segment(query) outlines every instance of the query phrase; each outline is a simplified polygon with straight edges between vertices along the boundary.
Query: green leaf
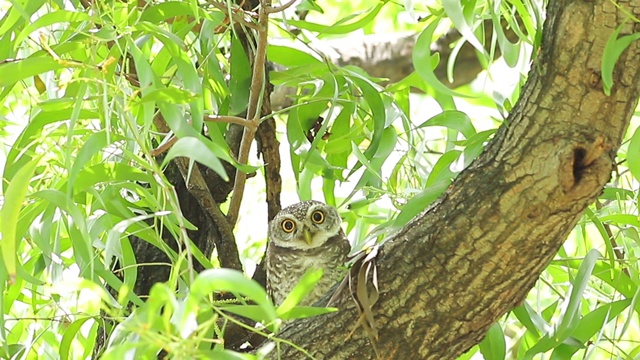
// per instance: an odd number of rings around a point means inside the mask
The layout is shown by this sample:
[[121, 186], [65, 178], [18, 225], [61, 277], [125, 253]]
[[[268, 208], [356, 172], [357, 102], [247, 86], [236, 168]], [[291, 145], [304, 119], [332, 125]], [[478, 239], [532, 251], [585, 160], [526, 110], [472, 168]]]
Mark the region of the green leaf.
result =
[[188, 2], [178, 1], [167, 1], [169, 2], [157, 3], [150, 6], [145, 6], [140, 17], [140, 21], [144, 21], [156, 24], [160, 23], [168, 19], [183, 16], [190, 16], [194, 17], [199, 16], [207, 17], [208, 13], [196, 7], [195, 12], [193, 7]]
[[248, 58], [240, 42], [237, 37], [233, 37], [231, 43], [231, 55], [229, 88], [230, 90], [230, 111], [231, 115], [235, 115], [240, 114], [247, 110], [250, 94], [252, 71]]
[[122, 163], [102, 163], [87, 167], [82, 168], [73, 182], [73, 186], [74, 194], [89, 190], [98, 183], [114, 182], [118, 182], [122, 183], [138, 181], [151, 184], [154, 183], [153, 177], [139, 168]]
[[44, 27], [59, 23], [69, 23], [85, 21], [92, 21], [100, 24], [100, 19], [91, 17], [89, 14], [77, 11], [58, 10], [52, 12], [46, 13], [39, 17], [34, 22], [27, 25], [14, 40], [16, 44], [19, 44], [27, 38], [32, 33], [38, 29]]
[[197, 95], [190, 91], [173, 86], [168, 86], [170, 87], [164, 88], [156, 89], [146, 93], [140, 100], [140, 102], [147, 102], [151, 101], [160, 103], [179, 104], [185, 104], [190, 102], [197, 98]]
[[205, 270], [198, 275], [191, 286], [188, 301], [192, 304], [192, 308], [203, 299], [214, 292], [226, 292], [247, 297], [258, 305], [261, 310], [254, 320], [270, 322], [276, 319], [276, 310], [269, 299], [265, 290], [255, 281], [246, 277], [243, 273], [235, 270], [219, 268], [220, 269], [209, 269]]
[[382, 0], [384, 1], [379, 1], [377, 5], [368, 11], [366, 15], [360, 19], [350, 23], [345, 23], [350, 20], [362, 14], [361, 13], [357, 13], [344, 18], [332, 25], [325, 25], [309, 22], [302, 20], [288, 20], [287, 23], [291, 26], [312, 31], [317, 32], [321, 35], [326, 34], [330, 34], [334, 35], [341, 34], [346, 34], [362, 28], [374, 20], [382, 8], [389, 0]]
[[450, 184], [450, 181], [441, 181], [432, 184], [417, 195], [413, 197], [403, 206], [401, 211], [396, 218], [393, 224], [393, 227], [400, 227], [406, 224], [418, 214], [423, 211], [445, 191]]
[[311, 54], [305, 52], [288, 46], [270, 45], [267, 48], [267, 58], [271, 61], [285, 66], [288, 68], [300, 66], [319, 65], [323, 64], [322, 60], [315, 57]]
[[[573, 344], [564, 343], [557, 346], [551, 358], [562, 358], [571, 359], [573, 354], [575, 354], [578, 350], [586, 348], [588, 341], [597, 334], [604, 331], [603, 326], [610, 321], [612, 321], [620, 314], [631, 305], [631, 300], [623, 300], [605, 304], [587, 314], [581, 319], [571, 335], [577, 342]], [[563, 353], [562, 357], [557, 354]], [[619, 333], [624, 333], [624, 330]]]
[[323, 273], [323, 269], [308, 269], [300, 279], [296, 285], [277, 309], [277, 313], [279, 317], [288, 312], [302, 301], [315, 287], [322, 277]]
[[626, 21], [617, 27], [615, 31], [611, 35], [608, 40], [603, 51], [603, 55], [601, 69], [603, 84], [603, 90], [606, 95], [610, 95], [613, 84], [613, 71], [618, 60], [621, 55], [632, 43], [640, 38], [640, 33], [636, 33], [618, 38], [618, 36], [622, 28], [627, 25]]
[[438, 158], [437, 162], [433, 167], [429, 175], [425, 184], [426, 188], [436, 183], [445, 183], [450, 184], [453, 179], [456, 175], [450, 168], [451, 164], [455, 162], [459, 157], [462, 152], [458, 150], [452, 150], [447, 152]]
[[360, 164], [364, 165], [371, 175], [373, 175], [376, 177], [381, 179], [381, 176], [379, 172], [380, 169], [376, 168], [374, 164], [365, 156], [363, 152], [361, 152], [359, 148], [356, 144], [352, 142], [352, 148], [351, 150], [359, 162]]
[[358, 86], [367, 104], [371, 110], [371, 117], [373, 121], [373, 126], [371, 142], [370, 144], [364, 152], [364, 154], [367, 158], [371, 158], [376, 153], [381, 141], [383, 135], [383, 131], [386, 127], [386, 107], [379, 90], [372, 84], [371, 80], [367, 79], [359, 74], [351, 71], [348, 79]]
[[297, 306], [280, 315], [280, 318], [284, 320], [300, 319], [304, 318], [317, 316], [338, 311], [338, 308], [328, 307], [299, 306]]
[[628, 147], [626, 160], [627, 160], [628, 167], [631, 173], [636, 179], [636, 180], [640, 181], [640, 127], [637, 127], [632, 136], [629, 143]]
[[[177, 65], [177, 73], [180, 77], [185, 88], [194, 93], [194, 100], [190, 102], [190, 108], [192, 127], [199, 133], [203, 123], [204, 113], [204, 102], [202, 98], [202, 82], [187, 52], [188, 47], [180, 38], [173, 33], [149, 22], [140, 22], [135, 25], [136, 29], [152, 34], [163, 43], [164, 47], [171, 57], [171, 61]], [[173, 127], [171, 121], [178, 121], [178, 117], [164, 117], [174, 131], [175, 122]], [[179, 137], [183, 134], [176, 132]], [[145, 57], [144, 62], [149, 61]], [[152, 71], [152, 76], [155, 76]]]
[[592, 248], [585, 257], [572, 284], [570, 296], [562, 314], [562, 319], [555, 332], [555, 337], [561, 340], [566, 339], [576, 327], [580, 318], [580, 312], [582, 301], [584, 297], [584, 291], [587, 287], [591, 275], [596, 263], [601, 256], [601, 254], [596, 250]]
[[182, 137], [171, 147], [163, 161], [162, 166], [166, 166], [171, 159], [182, 156], [192, 159], [210, 168], [220, 175], [226, 182], [229, 178], [222, 164], [218, 158], [207, 146], [203, 141], [195, 137]]
[[23, 167], [19, 169], [9, 184], [4, 195], [4, 200], [2, 208], [0, 210], [0, 231], [2, 242], [0, 242], [0, 248], [2, 252], [3, 266], [7, 273], [11, 283], [16, 276], [18, 259], [17, 258], [19, 241], [21, 240], [23, 235], [16, 232], [16, 226], [21, 213], [21, 209], [35, 170], [40, 158], [37, 158], [32, 160]]
[[111, 262], [114, 257], [120, 259], [126, 285], [134, 285], [136, 273], [135, 260], [135, 256], [131, 250], [131, 246], [128, 240], [122, 236], [131, 225], [158, 216], [167, 215], [167, 211], [158, 213], [140, 215], [122, 220], [113, 226], [108, 233], [105, 245], [105, 252], [104, 256], [106, 267], [111, 269]]
[[418, 37], [415, 44], [412, 57], [415, 72], [436, 91], [446, 95], [461, 97], [470, 97], [470, 96], [458, 93], [451, 90], [447, 87], [438, 79], [433, 70], [437, 64], [438, 57], [440, 56], [431, 54], [431, 45], [435, 39], [434, 38], [434, 33], [440, 21], [439, 19], [432, 22]]
[[494, 323], [489, 330], [482, 341], [479, 345], [480, 350], [485, 360], [501, 360], [505, 359], [506, 355], [506, 344], [504, 334], [502, 328], [498, 323]]
[[469, 139], [476, 134], [476, 130], [470, 118], [463, 112], [455, 110], [446, 110], [421, 123], [415, 128], [422, 128], [432, 126], [441, 126], [458, 131], [464, 135], [466, 139]]
[[45, 2], [44, 0], [31, 0], [19, 2], [20, 1], [12, 0], [11, 5], [0, 23], [0, 34], [13, 32], [16, 27], [24, 22], [28, 22], [31, 17]]
[[70, 324], [65, 327], [64, 333], [61, 340], [59, 349], [60, 359], [67, 359], [69, 358], [72, 342], [86, 321], [95, 319], [92, 317], [84, 317], [74, 321]]
[[186, 49], [187, 47], [183, 41], [177, 36], [173, 33], [153, 23], [146, 21], [142, 21], [135, 24], [135, 29], [145, 33], [151, 34], [158, 38], [163, 44], [171, 49], [170, 51], [175, 54], [179, 53], [181, 51], [178, 49]]
[[87, 140], [75, 157], [71, 170], [69, 172], [69, 184], [74, 185], [77, 177], [94, 155], [98, 154], [108, 143], [108, 133], [105, 131], [101, 131], [92, 134]]
[[[494, 7], [490, 7], [491, 17], [496, 38], [504, 60], [507, 65], [513, 68], [517, 65], [520, 54], [520, 47], [518, 43], [514, 44], [510, 42], [504, 31], [502, 23], [502, 19], [499, 14], [500, 12], [500, 3], [495, 3]], [[519, 25], [517, 21], [509, 21], [509, 26], [517, 32]], [[530, 20], [530, 16], [525, 12], [522, 17], [526, 17], [525, 21]]]
[[7, 62], [0, 64], [0, 86], [11, 86], [17, 82], [36, 75], [50, 71], [59, 69], [64, 67], [61, 63], [55, 60], [50, 56], [45, 55], [41, 52], [37, 52], [25, 59], [18, 60]]
[[576, 347], [581, 343], [572, 336], [578, 328], [580, 324], [581, 307], [584, 296], [584, 291], [588, 284], [589, 279], [598, 260], [601, 256], [597, 250], [591, 249], [587, 254], [580, 264], [577, 275], [572, 284], [570, 296], [566, 299], [561, 314], [561, 320], [552, 333], [548, 333], [526, 352], [524, 359], [527, 360], [531, 359], [537, 354], [545, 352], [557, 347], [564, 343]]
[[442, 5], [444, 10], [458, 31], [464, 38], [468, 42], [479, 52], [486, 55], [486, 51], [481, 43], [475, 35], [471, 26], [467, 21], [463, 12], [464, 7], [459, 0], [442, 0]]

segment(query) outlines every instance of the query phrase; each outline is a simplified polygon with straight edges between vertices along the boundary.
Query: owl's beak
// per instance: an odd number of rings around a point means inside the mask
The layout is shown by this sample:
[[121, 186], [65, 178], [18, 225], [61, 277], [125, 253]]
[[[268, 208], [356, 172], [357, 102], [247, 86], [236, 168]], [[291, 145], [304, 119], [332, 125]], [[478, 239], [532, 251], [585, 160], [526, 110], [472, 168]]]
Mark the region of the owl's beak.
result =
[[304, 239], [307, 244], [311, 245], [313, 241], [313, 236], [310, 230], [309, 229], [305, 229], [304, 232]]

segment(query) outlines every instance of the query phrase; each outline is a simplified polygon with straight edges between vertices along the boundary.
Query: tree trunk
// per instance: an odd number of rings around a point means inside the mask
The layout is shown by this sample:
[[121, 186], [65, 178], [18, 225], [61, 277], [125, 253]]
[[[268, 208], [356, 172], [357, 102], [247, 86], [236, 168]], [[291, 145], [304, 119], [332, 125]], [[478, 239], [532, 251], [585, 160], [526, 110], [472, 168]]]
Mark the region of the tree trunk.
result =
[[[625, 21], [626, 13], [640, 14], [640, 0], [614, 2], [603, 1], [551, 1], [547, 13], [541, 53], [536, 61], [517, 105], [481, 156], [462, 172], [442, 197], [384, 244], [378, 257], [379, 300], [372, 308], [379, 337], [375, 343], [380, 359], [436, 359], [455, 358], [480, 341], [490, 326], [505, 313], [521, 302], [555, 254], [588, 205], [594, 201], [610, 178], [615, 156], [640, 95], [640, 42], [636, 41], [622, 54], [613, 73], [614, 85], [610, 97], [603, 94], [600, 69], [605, 44], [616, 28]], [[358, 315], [355, 304], [345, 290], [336, 302], [339, 312], [296, 322], [287, 327], [280, 335], [305, 349], [317, 359], [366, 359], [376, 357], [365, 331], [356, 327]], [[279, 353], [282, 359], [307, 358], [301, 351], [283, 345]], [[640, 24], [628, 20], [620, 35], [640, 31]]]

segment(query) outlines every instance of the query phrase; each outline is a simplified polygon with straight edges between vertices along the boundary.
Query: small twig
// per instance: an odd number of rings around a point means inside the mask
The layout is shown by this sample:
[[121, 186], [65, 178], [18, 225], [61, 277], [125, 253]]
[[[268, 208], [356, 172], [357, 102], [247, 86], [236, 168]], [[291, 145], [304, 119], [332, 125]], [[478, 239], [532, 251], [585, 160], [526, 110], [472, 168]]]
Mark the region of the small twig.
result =
[[213, 122], [217, 122], [232, 123], [247, 127], [255, 127], [255, 123], [252, 122], [242, 118], [234, 116], [224, 116], [212, 115], [208, 115], [204, 117], [204, 121]]
[[[267, 7], [263, 1], [261, 1], [258, 22], [261, 28], [258, 32], [258, 37], [254, 61], [249, 103], [246, 120], [252, 122], [254, 126], [245, 126], [237, 159], [240, 164], [247, 164], [249, 153], [251, 145], [254, 139], [257, 127], [260, 121], [260, 110], [261, 98], [264, 92], [265, 74], [266, 51], [268, 30], [268, 18]], [[246, 174], [237, 168], [235, 178], [233, 194], [227, 216], [228, 221], [232, 228], [235, 226], [243, 196], [246, 179]]]
[[[602, 223], [604, 229], [608, 237], [613, 251], [618, 261], [624, 264], [624, 253], [620, 249], [616, 241], [611, 228], [610, 224], [606, 223]], [[622, 272], [629, 276], [629, 270], [623, 264]], [[602, 208], [602, 204], [598, 201], [595, 202], [596, 209], [600, 210]]]
[[290, 0], [288, 3], [278, 6], [275, 7], [269, 6], [266, 8], [266, 12], [269, 14], [280, 12], [285, 10], [293, 5], [296, 1], [297, 0]]
[[[208, 3], [212, 4], [211, 5], [227, 14], [230, 17], [237, 22], [241, 24], [257, 31], [262, 31], [259, 25], [247, 20], [242, 16], [239, 15], [229, 8], [226, 3], [219, 2], [215, 1], [212, 1]], [[256, 14], [244, 10], [240, 8], [236, 9], [252, 18], [256, 18]]]
[[177, 142], [178, 138], [176, 137], [172, 137], [167, 141], [156, 148], [151, 150], [150, 154], [155, 157], [167, 151]]

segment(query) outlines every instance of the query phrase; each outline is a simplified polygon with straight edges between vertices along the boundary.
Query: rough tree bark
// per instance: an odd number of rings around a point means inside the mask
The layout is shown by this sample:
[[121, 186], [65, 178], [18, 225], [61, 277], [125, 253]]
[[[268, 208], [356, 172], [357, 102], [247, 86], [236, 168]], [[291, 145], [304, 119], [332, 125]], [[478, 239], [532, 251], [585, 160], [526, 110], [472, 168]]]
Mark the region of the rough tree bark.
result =
[[[557, 251], [585, 209], [601, 192], [610, 177], [616, 153], [640, 96], [640, 42], [635, 42], [623, 53], [614, 72], [614, 86], [610, 97], [603, 93], [600, 78], [600, 66], [605, 44], [617, 26], [625, 22], [625, 13], [640, 14], [640, 1], [550, 1], [544, 30], [542, 48], [516, 107], [481, 156], [463, 172], [441, 198], [382, 246], [378, 258], [380, 297], [373, 310], [379, 335], [376, 345], [381, 359], [436, 359], [455, 358], [480, 341], [492, 323], [522, 301]], [[337, 302], [339, 312], [295, 322], [279, 335], [301, 346], [317, 359], [366, 359], [376, 357], [365, 332], [358, 328], [349, 338], [359, 316], [349, 295], [343, 292]], [[304, 354], [284, 346], [279, 356], [285, 359], [307, 358]], [[620, 35], [640, 31], [640, 24], [628, 21]]]

